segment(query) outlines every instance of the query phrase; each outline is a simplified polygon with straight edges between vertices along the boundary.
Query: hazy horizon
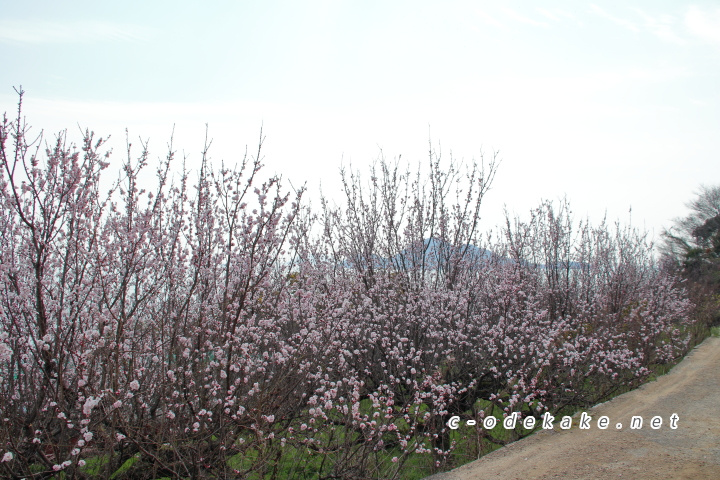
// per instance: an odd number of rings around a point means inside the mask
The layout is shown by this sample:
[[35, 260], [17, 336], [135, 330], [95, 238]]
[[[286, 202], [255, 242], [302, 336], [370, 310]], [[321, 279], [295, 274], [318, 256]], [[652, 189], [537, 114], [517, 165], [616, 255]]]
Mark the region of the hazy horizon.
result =
[[636, 2], [629, 4], [551, 2], [540, 9], [525, 1], [506, 7], [489, 2], [431, 2], [363, 3], [338, 2], [188, 5], [165, 2], [112, 4], [35, 2], [32, 9], [2, 0], [0, 45], [5, 67], [0, 73], [0, 109], [13, 118], [18, 99], [12, 87], [21, 85], [26, 92], [24, 114], [36, 132], [43, 127], [48, 137], [64, 127], [78, 140], [78, 125], [110, 138], [115, 162], [109, 172], [115, 174], [124, 155], [125, 127], [137, 148], [139, 137], [150, 140], [151, 161], [163, 157], [174, 125], [177, 156], [187, 155], [190, 168], [197, 168], [207, 123], [213, 144], [210, 154], [214, 164], [238, 162], [246, 146], [253, 153], [262, 127], [266, 175], [281, 174], [296, 186], [306, 181], [312, 198], [322, 182], [323, 191], [337, 199], [341, 162], [364, 171], [380, 154], [416, 164], [427, 160], [428, 140], [446, 156], [467, 160], [498, 151], [502, 162], [483, 209], [483, 230], [501, 224], [503, 207], [523, 217], [543, 199], [568, 198], [577, 219], [589, 216], [592, 222], [628, 220], [658, 237], [661, 229], [686, 212], [684, 207], [700, 184], [715, 184], [720, 177], [719, 136], [720, 9], [712, 3]]

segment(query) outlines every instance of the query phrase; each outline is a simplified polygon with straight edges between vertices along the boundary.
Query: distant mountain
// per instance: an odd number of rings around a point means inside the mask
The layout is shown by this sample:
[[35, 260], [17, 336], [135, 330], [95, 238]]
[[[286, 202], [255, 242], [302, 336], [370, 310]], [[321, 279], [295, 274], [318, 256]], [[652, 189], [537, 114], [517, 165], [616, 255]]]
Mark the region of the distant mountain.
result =
[[[384, 257], [376, 254], [372, 255], [373, 267], [377, 269], [408, 270], [423, 267], [423, 261], [426, 270], [440, 269], [460, 256], [467, 265], [481, 265], [493, 261], [500, 264], [516, 262], [512, 258], [501, 256], [489, 250], [470, 244], [456, 246], [437, 238], [428, 238], [416, 247], [409, 245], [399, 253], [391, 257]], [[547, 264], [535, 264], [523, 259], [522, 263], [527, 266], [542, 269], [548, 268]], [[582, 262], [569, 262], [569, 268], [574, 271], [582, 268]], [[350, 268], [354, 266], [351, 260], [347, 259], [342, 262], [343, 267]], [[557, 266], [561, 269], [567, 268], [565, 262], [558, 262]]]
[[380, 268], [410, 269], [420, 267], [423, 263], [426, 269], [436, 269], [461, 255], [466, 261], [475, 262], [487, 262], [495, 256], [492, 251], [469, 244], [456, 246], [437, 238], [424, 239], [421, 245], [414, 246], [410, 245], [396, 255], [388, 258], [377, 256], [375, 265]]

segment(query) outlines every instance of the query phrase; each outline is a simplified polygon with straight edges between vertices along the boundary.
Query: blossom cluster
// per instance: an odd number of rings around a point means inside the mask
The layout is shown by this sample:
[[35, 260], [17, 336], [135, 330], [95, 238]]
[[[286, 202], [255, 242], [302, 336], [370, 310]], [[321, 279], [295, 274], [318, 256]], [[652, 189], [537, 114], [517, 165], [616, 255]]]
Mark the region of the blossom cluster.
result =
[[653, 265], [650, 245], [635, 230], [574, 223], [566, 205], [541, 204], [526, 221], [509, 219], [498, 238], [480, 239], [479, 207], [495, 173], [495, 163], [463, 171], [432, 156], [428, 172], [411, 174], [382, 161], [365, 185], [357, 173], [341, 174], [347, 202], [337, 207], [325, 200], [317, 213], [302, 203], [302, 190], [285, 195], [278, 177], [260, 180], [261, 160], [246, 155], [238, 167], [213, 170], [205, 154], [195, 187], [187, 170], [172, 180], [173, 150], [157, 169], [157, 187], [149, 193], [138, 185], [147, 164], [148, 150], [124, 163], [123, 176], [108, 193], [100, 192], [100, 178], [109, 161], [89, 132], [79, 151], [60, 135], [42, 158], [27, 142], [22, 122], [4, 120], [1, 130], [0, 215], [0, 455], [0, 473], [20, 477], [43, 471], [86, 477], [109, 477], [131, 459], [135, 478], [274, 475], [303, 478], [308, 467], [324, 476], [397, 477], [410, 456], [425, 455], [436, 469], [446, 464], [455, 446], [445, 423], [452, 414], [485, 416], [497, 411], [537, 416], [569, 406], [585, 406], [645, 379], [652, 365], [669, 362], [686, 352], [690, 305], [678, 283]]

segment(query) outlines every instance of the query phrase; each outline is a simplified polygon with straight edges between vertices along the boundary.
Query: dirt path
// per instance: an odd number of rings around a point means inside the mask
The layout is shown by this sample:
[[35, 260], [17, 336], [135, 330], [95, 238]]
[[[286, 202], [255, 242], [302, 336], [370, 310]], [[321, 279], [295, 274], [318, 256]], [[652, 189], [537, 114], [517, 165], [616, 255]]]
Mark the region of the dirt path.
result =
[[[593, 418], [589, 430], [578, 429], [579, 417], [573, 419], [573, 427], [569, 430], [562, 430], [556, 425], [553, 430], [543, 431], [502, 448], [476, 461], [446, 473], [432, 476], [425, 480], [455, 480], [500, 479], [504, 480], [563, 479], [569, 480], [618, 478], [633, 479], [720, 479], [720, 338], [708, 338], [666, 375], [633, 391], [596, 406], [586, 412]], [[631, 417], [637, 415], [644, 417], [643, 429], [633, 430], [629, 428]], [[610, 426], [606, 431], [598, 428], [597, 419], [604, 414], [610, 418]], [[659, 430], [650, 429], [650, 420], [658, 414], [664, 420]], [[670, 417], [674, 413], [678, 414], [677, 429], [670, 429]], [[620, 430], [616, 429], [617, 422], [624, 424]]]

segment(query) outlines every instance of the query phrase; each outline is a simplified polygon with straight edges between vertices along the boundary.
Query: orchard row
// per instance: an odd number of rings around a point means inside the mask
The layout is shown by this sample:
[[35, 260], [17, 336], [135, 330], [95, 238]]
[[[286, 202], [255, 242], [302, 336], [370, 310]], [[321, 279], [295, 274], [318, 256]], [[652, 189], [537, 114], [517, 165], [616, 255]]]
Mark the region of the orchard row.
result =
[[110, 162], [90, 133], [78, 151], [61, 136], [43, 155], [29, 144], [19, 118], [2, 124], [2, 168], [0, 174], [0, 476], [46, 478], [60, 471], [78, 478], [109, 477], [120, 469], [137, 478], [237, 478], [250, 476], [374, 478], [399, 476], [420, 454], [442, 469], [455, 447], [447, 422], [454, 414], [478, 419], [501, 412], [539, 419], [571, 407], [586, 407], [645, 379], [653, 365], [671, 362], [687, 350], [690, 305], [677, 281], [656, 266], [646, 238], [631, 228], [574, 222], [567, 204], [542, 203], [526, 220], [510, 219], [497, 237], [483, 237], [479, 231], [480, 207], [497, 168], [493, 161], [463, 167], [430, 154], [430, 162], [413, 173], [381, 159], [364, 178], [357, 172], [341, 172], [346, 198], [339, 206], [325, 200], [315, 212], [302, 199], [303, 192], [285, 193], [278, 178], [261, 178], [260, 156], [246, 157], [236, 169], [212, 169], [204, 155], [197, 180], [185, 170], [175, 177], [172, 152], [158, 168], [156, 185], [148, 192], [141, 187], [148, 151], [124, 162], [123, 176], [108, 193], [101, 191], [101, 175]]

